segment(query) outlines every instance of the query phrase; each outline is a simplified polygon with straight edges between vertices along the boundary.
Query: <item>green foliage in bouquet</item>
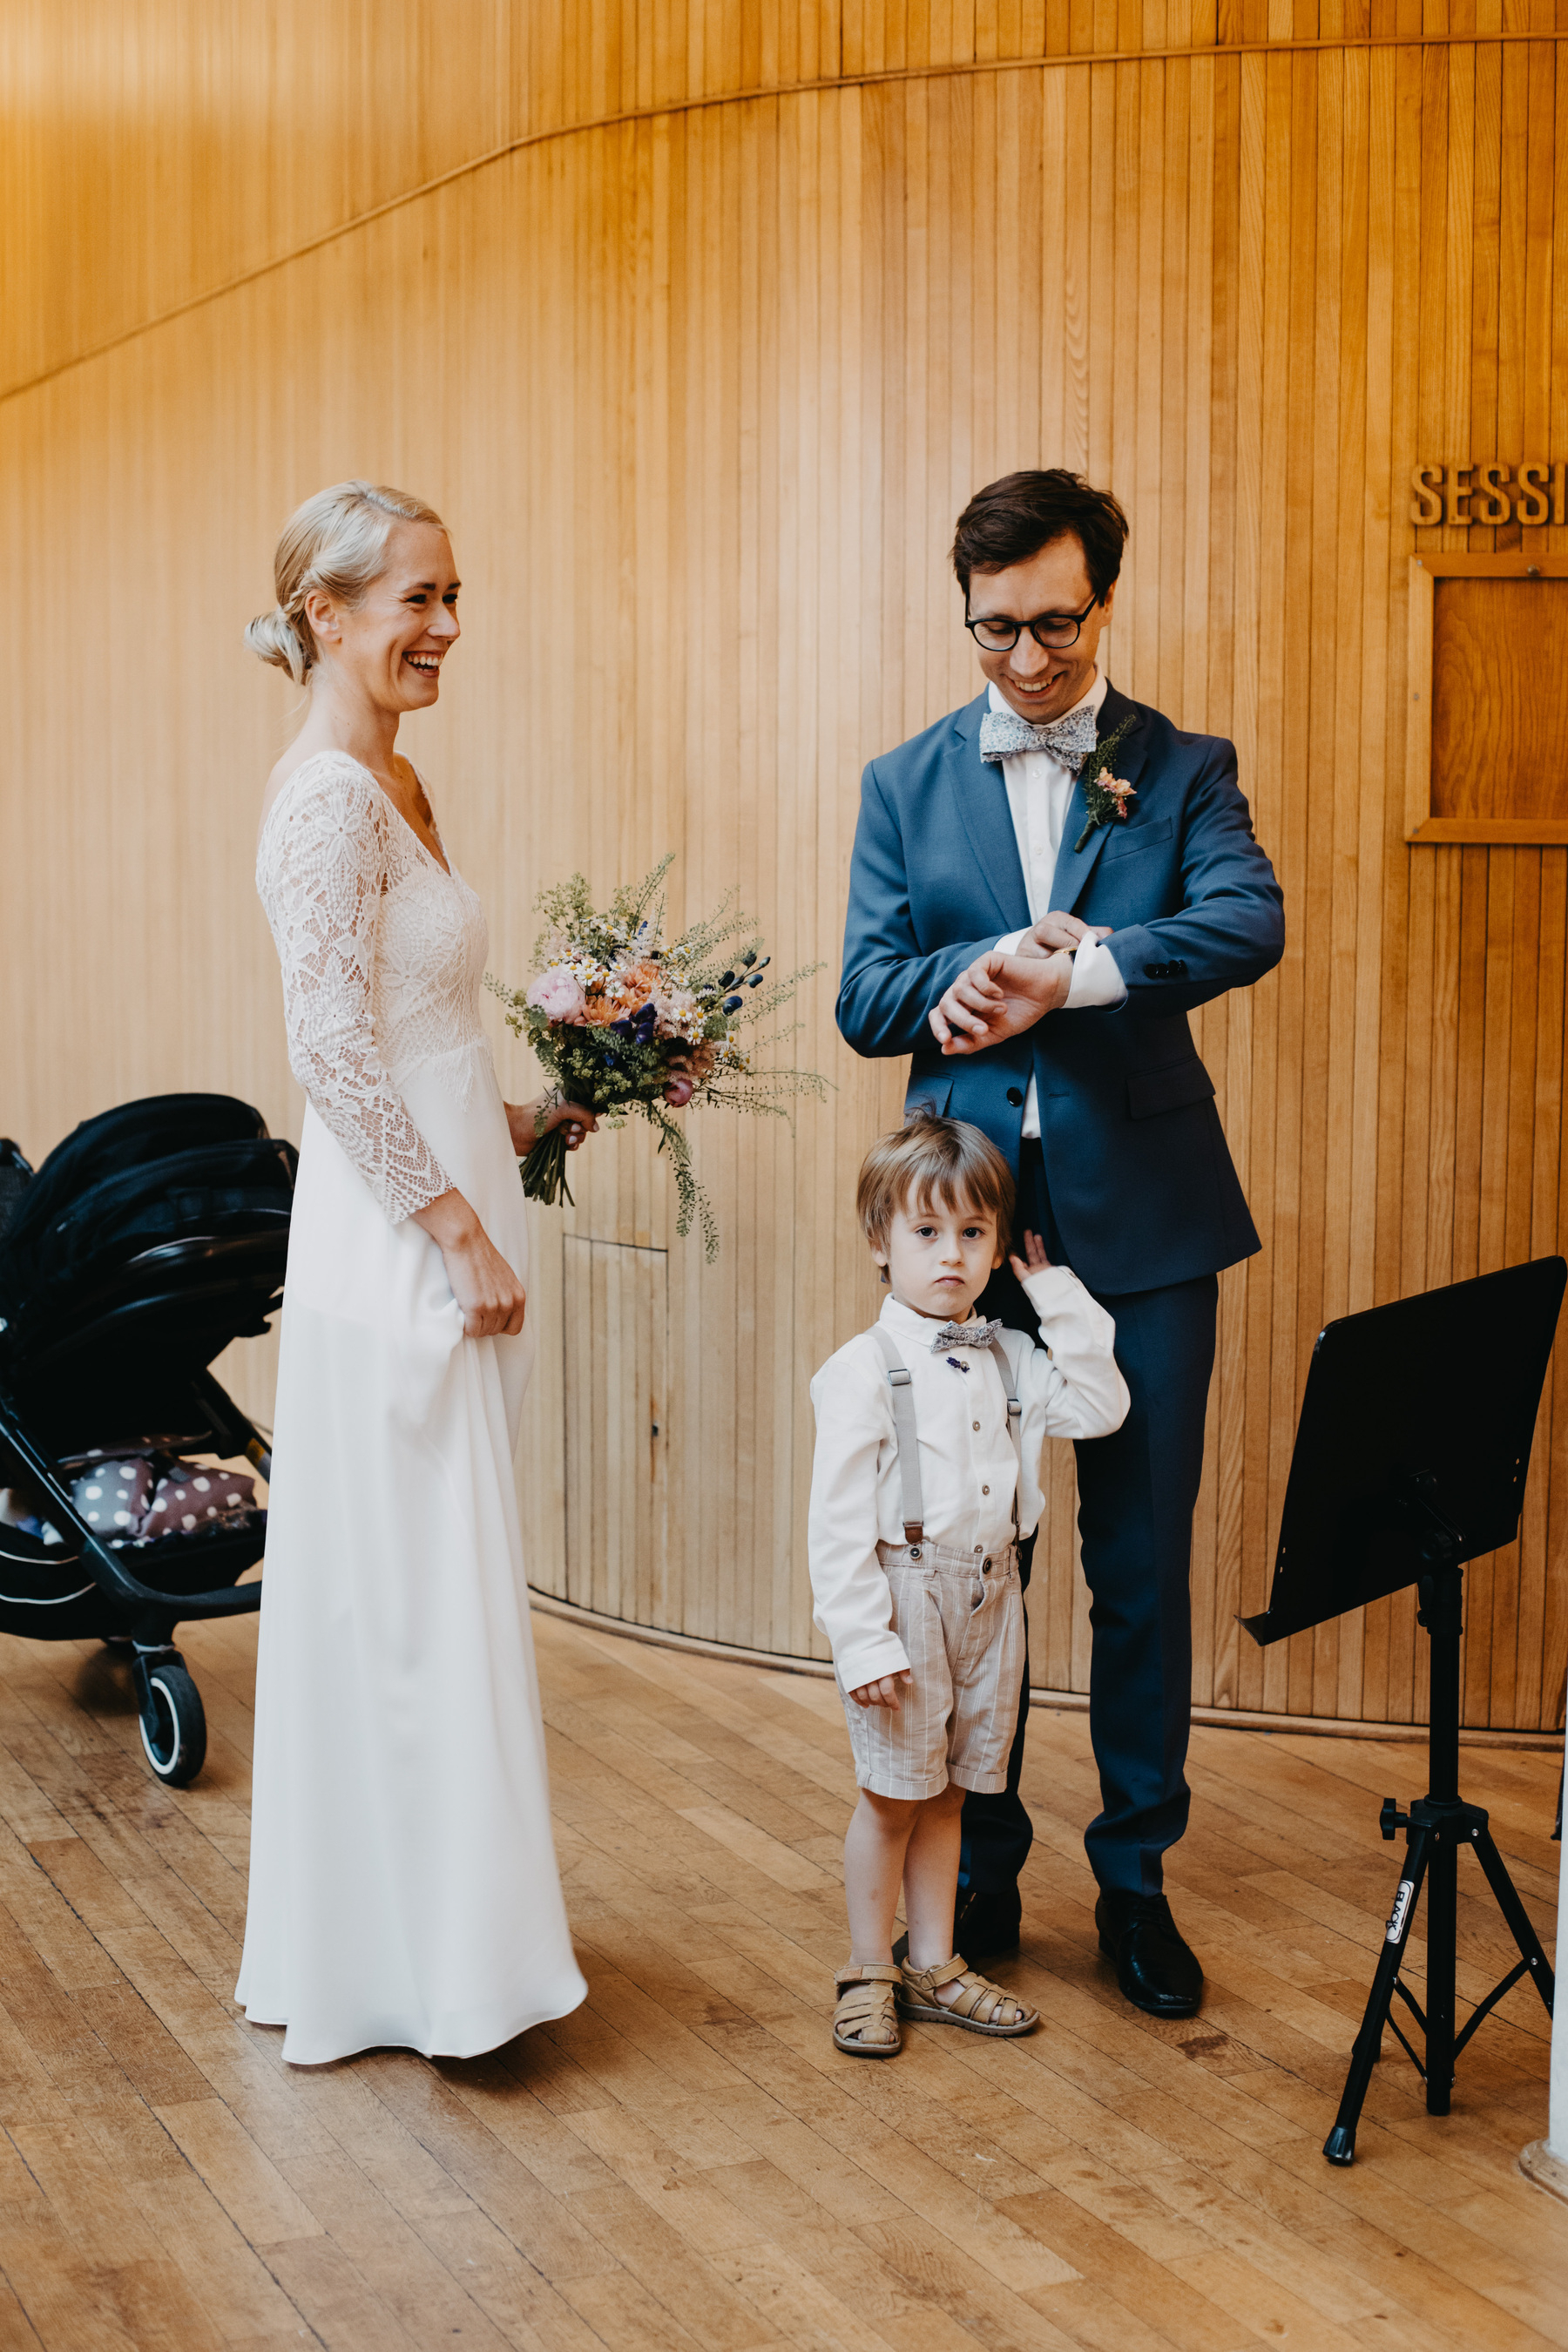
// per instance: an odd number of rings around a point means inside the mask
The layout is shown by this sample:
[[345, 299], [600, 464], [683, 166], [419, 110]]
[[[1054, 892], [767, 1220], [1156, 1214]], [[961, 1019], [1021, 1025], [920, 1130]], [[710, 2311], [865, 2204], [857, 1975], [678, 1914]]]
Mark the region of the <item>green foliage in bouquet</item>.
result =
[[[805, 1093], [822, 1097], [826, 1084], [819, 1074], [793, 1068], [758, 1069], [752, 1056], [755, 1047], [778, 1044], [793, 1028], [742, 1042], [739, 1032], [776, 1013], [821, 964], [765, 981], [770, 960], [731, 893], [713, 915], [667, 942], [661, 887], [675, 855], [669, 852], [638, 886], [621, 886], [604, 912], [594, 908], [582, 875], [541, 892], [536, 905], [545, 923], [534, 950], [535, 978], [525, 992], [487, 976], [512, 1030], [531, 1045], [560, 1098], [592, 1108], [605, 1127], [620, 1127], [634, 1111], [654, 1127], [672, 1166], [678, 1198], [677, 1233], [684, 1238], [698, 1221], [710, 1261], [718, 1254], [718, 1230], [710, 1204], [693, 1171], [689, 1142], [672, 1111], [697, 1104], [788, 1118], [784, 1101]], [[548, 1203], [573, 1199], [565, 1181], [565, 1133], [557, 1127], [531, 1149], [521, 1165], [525, 1193]]]

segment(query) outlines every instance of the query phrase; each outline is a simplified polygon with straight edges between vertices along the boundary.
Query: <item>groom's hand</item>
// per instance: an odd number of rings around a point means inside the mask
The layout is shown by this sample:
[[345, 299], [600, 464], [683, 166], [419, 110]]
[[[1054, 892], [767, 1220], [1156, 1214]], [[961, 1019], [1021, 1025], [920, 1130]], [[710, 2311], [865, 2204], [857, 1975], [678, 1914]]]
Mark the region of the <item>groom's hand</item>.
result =
[[1028, 1028], [1066, 1003], [1072, 979], [1072, 955], [1065, 948], [1044, 953], [1037, 950], [1011, 956], [994, 950], [975, 961], [945, 992], [928, 1018], [931, 1028], [946, 1056], [977, 1053]]
[[1105, 925], [1088, 925], [1074, 915], [1051, 911], [1041, 918], [1019, 940], [1016, 953], [1026, 958], [1043, 957], [1060, 950], [1074, 950], [1087, 939], [1104, 940], [1112, 936], [1112, 928]]

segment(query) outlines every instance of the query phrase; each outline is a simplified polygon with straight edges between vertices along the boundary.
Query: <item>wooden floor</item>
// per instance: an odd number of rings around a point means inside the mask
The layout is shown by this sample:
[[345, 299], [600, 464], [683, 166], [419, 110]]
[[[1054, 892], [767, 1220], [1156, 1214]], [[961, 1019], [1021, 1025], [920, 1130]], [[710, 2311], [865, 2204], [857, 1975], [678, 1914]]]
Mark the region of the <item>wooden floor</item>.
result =
[[[254, 1622], [186, 1632], [214, 1733], [207, 1771], [189, 1792], [165, 1793], [144, 1773], [123, 1672], [88, 1648], [0, 1643], [0, 2347], [205, 2352], [221, 2347], [515, 2347], [967, 2352], [967, 2347], [1456, 2347], [1568, 2345], [1568, 2210], [1521, 2180], [1515, 2158], [1546, 2126], [1547, 2039], [1534, 1994], [1517, 1989], [1463, 2058], [1455, 2115], [1432, 2121], [1398, 2053], [1380, 2067], [1353, 2170], [1333, 2172], [1320, 2156], [1396, 1871], [1374, 1823], [1378, 1797], [1424, 1786], [1417, 1749], [1216, 1730], [1194, 1738], [1194, 1825], [1172, 1872], [1180, 1918], [1206, 1963], [1211, 1993], [1199, 2021], [1162, 2028], [1124, 2005], [1096, 1952], [1080, 1833], [1094, 1798], [1083, 1717], [1037, 1712], [1026, 1788], [1039, 1830], [1026, 1884], [1026, 1950], [1005, 1973], [1041, 2006], [1042, 2028], [1020, 2044], [920, 2028], [889, 2066], [838, 2059], [827, 2036], [830, 1967], [844, 1952], [838, 1852], [853, 1787], [836, 1699], [821, 1683], [676, 1655], [536, 1617], [563, 1870], [590, 1998], [579, 2013], [477, 2063], [376, 2054], [325, 2070], [285, 2069], [278, 2033], [237, 2020], [231, 2000], [243, 1917]], [[1557, 1764], [1549, 1755], [1466, 1750], [1465, 1769], [1541, 1927], [1550, 1928], [1558, 1851], [1549, 1841]], [[1461, 1991], [1479, 1995], [1506, 1959], [1478, 1874], [1466, 1877]]]

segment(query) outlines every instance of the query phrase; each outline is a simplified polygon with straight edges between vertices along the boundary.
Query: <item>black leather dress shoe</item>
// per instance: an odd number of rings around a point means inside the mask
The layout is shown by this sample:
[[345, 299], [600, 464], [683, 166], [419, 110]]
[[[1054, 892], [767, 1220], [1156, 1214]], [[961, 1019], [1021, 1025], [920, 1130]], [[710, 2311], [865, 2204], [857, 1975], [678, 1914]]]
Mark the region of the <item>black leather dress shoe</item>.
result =
[[[1016, 1885], [1001, 1894], [983, 1894], [976, 1890], [960, 1889], [955, 1908], [952, 1949], [973, 1965], [1016, 1952], [1019, 1947], [1021, 1925], [1021, 1897]], [[900, 1965], [908, 1958], [908, 1936], [902, 1934], [893, 1947], [892, 1958]]]
[[1183, 2018], [1195, 2014], [1200, 2006], [1204, 1979], [1200, 1963], [1175, 1927], [1168, 1901], [1163, 1895], [1151, 1896], [1115, 1889], [1101, 1889], [1095, 1912], [1100, 1950], [1115, 1962], [1121, 1991], [1131, 2002], [1157, 2018]]

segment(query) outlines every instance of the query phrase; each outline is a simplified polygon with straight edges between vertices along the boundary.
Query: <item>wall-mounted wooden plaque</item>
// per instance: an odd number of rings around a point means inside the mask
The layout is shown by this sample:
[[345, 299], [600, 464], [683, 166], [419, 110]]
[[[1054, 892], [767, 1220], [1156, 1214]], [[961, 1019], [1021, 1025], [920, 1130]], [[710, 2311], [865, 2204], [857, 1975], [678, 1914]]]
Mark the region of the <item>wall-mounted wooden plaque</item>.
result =
[[1413, 843], [1568, 844], [1568, 556], [1431, 554], [1410, 560], [1409, 696], [1406, 757], [1405, 835]]

